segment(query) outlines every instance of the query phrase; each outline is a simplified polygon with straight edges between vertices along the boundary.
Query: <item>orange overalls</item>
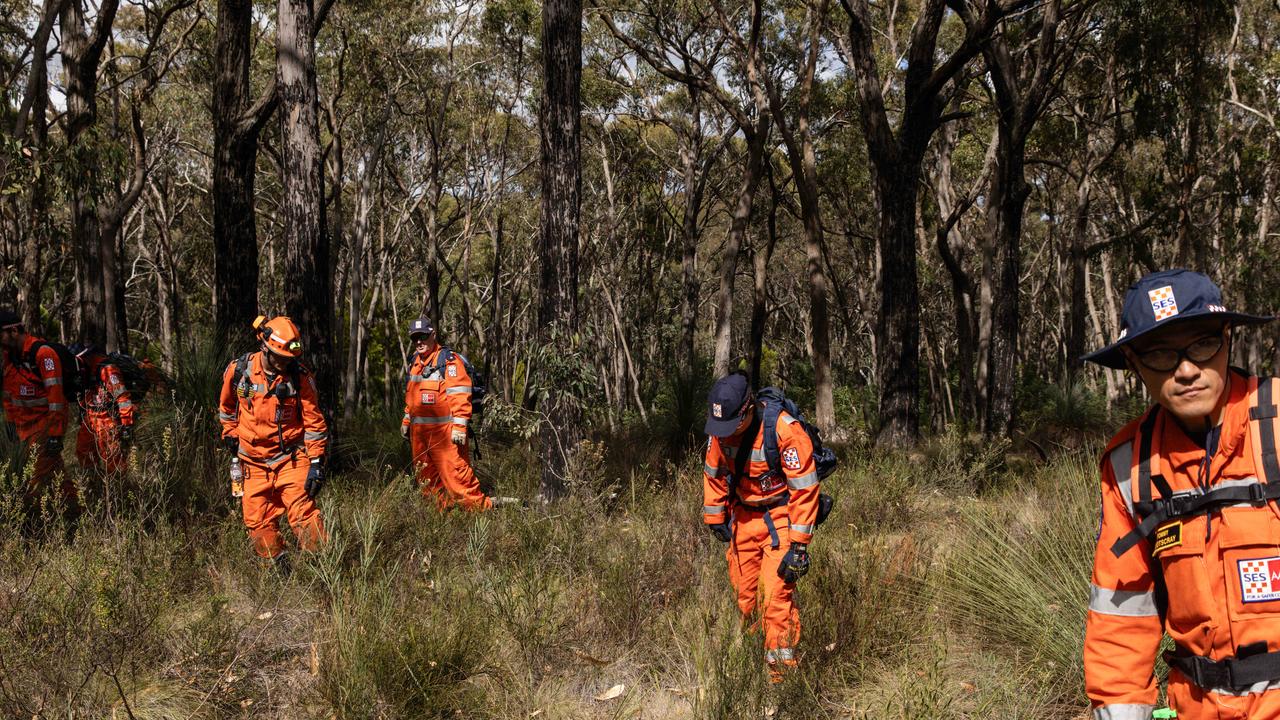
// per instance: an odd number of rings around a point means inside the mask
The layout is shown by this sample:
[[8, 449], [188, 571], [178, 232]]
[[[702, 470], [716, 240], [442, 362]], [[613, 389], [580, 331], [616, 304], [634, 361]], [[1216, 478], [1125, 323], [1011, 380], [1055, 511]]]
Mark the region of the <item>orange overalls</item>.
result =
[[[1280, 496], [1280, 464], [1275, 460], [1278, 381], [1252, 379], [1233, 371], [1229, 374], [1221, 426], [1206, 439], [1211, 456], [1185, 433], [1166, 411], [1153, 410], [1126, 426], [1111, 442], [1101, 464], [1102, 488], [1101, 528], [1096, 548], [1084, 650], [1085, 683], [1097, 719], [1149, 718], [1158, 697], [1153, 660], [1164, 631], [1176, 642], [1168, 684], [1168, 701], [1182, 720], [1280, 718], [1280, 674], [1257, 664], [1270, 662], [1280, 671], [1280, 641], [1280, 513], [1273, 498]], [[1133, 534], [1140, 518], [1149, 535]], [[1161, 504], [1169, 495], [1178, 499], [1172, 505]], [[1160, 602], [1162, 584], [1168, 604]], [[1159, 612], [1165, 606], [1164, 628]]]
[[82, 467], [113, 473], [123, 471], [127, 466], [127, 459], [120, 441], [121, 428], [133, 426], [135, 418], [134, 405], [118, 368], [108, 362], [104, 355], [96, 355], [88, 359], [87, 375], [94, 381], [81, 398], [82, 417], [77, 437], [76, 457]]
[[403, 427], [407, 427], [418, 478], [423, 496], [434, 501], [442, 511], [458, 504], [465, 510], [485, 510], [492, 507], [492, 501], [481, 490], [470, 463], [468, 444], [456, 445], [451, 441], [452, 430], [459, 428], [465, 431], [471, 416], [471, 380], [460, 357], [450, 350], [451, 358], [441, 369], [437, 367], [443, 347], [438, 347], [426, 357], [416, 356], [411, 367], [406, 389]]
[[327, 447], [327, 426], [318, 404], [318, 393], [313, 375], [302, 366], [293, 374], [269, 375], [263, 367], [262, 351], [248, 356], [244, 374], [236, 383], [236, 360], [224, 372], [218, 416], [223, 428], [222, 436], [239, 438], [239, 454], [244, 472], [243, 519], [256, 553], [261, 557], [274, 558], [286, 550], [278, 528], [279, 517], [285, 513], [302, 550], [314, 550], [327, 539], [319, 509], [304, 490], [311, 459], [323, 457]]
[[[736, 479], [731, 497], [729, 483], [739, 454], [740, 437], [709, 438], [704, 467], [704, 523], [712, 525], [724, 522], [729, 513], [733, 539], [726, 552], [730, 579], [745, 624], [759, 605], [763, 606], [766, 658], [773, 680], [779, 679], [782, 667], [796, 666], [795, 648], [801, 631], [800, 616], [793, 600], [794, 583], [785, 583], [777, 571], [791, 544], [811, 542], [819, 505], [820, 486], [809, 436], [797, 420], [784, 411], [778, 415], [777, 434], [783, 477], [778, 477], [769, 467], [763, 448], [763, 427], [754, 434], [744, 476]], [[757, 404], [755, 412], [761, 416], [764, 410]]]
[[[13, 423], [18, 437], [37, 457], [34, 472], [27, 487], [26, 500], [28, 504], [39, 496], [46, 484], [55, 474], [64, 471], [64, 466], [61, 454], [45, 451], [44, 442], [47, 438], [64, 436], [67, 425], [68, 410], [63, 383], [63, 368], [56, 351], [46, 345], [37, 350], [32, 364], [31, 349], [42, 339], [26, 334], [21, 351], [16, 357], [11, 353], [6, 355], [3, 379], [3, 406], [7, 422]], [[64, 501], [71, 508], [78, 507], [78, 493], [74, 480], [64, 473], [60, 489]]]

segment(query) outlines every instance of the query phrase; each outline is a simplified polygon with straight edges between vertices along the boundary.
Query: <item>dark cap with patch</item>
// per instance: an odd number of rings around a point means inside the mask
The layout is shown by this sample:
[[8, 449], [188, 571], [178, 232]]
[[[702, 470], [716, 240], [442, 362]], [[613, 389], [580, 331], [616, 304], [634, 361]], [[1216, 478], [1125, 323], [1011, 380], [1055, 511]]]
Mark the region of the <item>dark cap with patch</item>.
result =
[[430, 320], [424, 317], [420, 317], [412, 321], [409, 327], [409, 336], [411, 339], [419, 335], [427, 336], [436, 331]]
[[1262, 316], [1230, 311], [1224, 306], [1221, 291], [1205, 274], [1183, 269], [1172, 269], [1149, 274], [1141, 278], [1128, 289], [1123, 304], [1120, 335], [1114, 342], [1081, 358], [1112, 369], [1125, 369], [1126, 363], [1121, 347], [1164, 326], [1204, 317], [1219, 318], [1232, 325], [1243, 325], [1270, 322], [1275, 316]]
[[734, 373], [718, 380], [711, 389], [708, 396], [708, 412], [704, 432], [709, 435], [717, 437], [728, 437], [737, 429], [751, 396], [747, 376], [738, 373]]

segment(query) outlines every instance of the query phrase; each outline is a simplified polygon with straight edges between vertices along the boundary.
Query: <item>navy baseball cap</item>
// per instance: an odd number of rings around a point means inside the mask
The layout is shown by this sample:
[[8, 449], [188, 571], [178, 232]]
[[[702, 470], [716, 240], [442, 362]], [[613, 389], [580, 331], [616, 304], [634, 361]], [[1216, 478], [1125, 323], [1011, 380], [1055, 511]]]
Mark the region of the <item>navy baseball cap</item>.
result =
[[1204, 274], [1183, 269], [1172, 269], [1149, 274], [1141, 278], [1128, 289], [1123, 303], [1120, 335], [1116, 341], [1090, 354], [1083, 356], [1082, 360], [1119, 370], [1127, 368], [1121, 347], [1159, 328], [1197, 318], [1210, 317], [1220, 318], [1233, 326], [1270, 322], [1275, 316], [1262, 316], [1230, 311], [1224, 306], [1220, 288]]
[[708, 435], [719, 437], [728, 437], [737, 429], [751, 394], [747, 377], [738, 373], [734, 373], [718, 380], [712, 387], [708, 395], [708, 412], [704, 432]]
[[429, 319], [424, 317], [419, 317], [410, 324], [408, 332], [410, 339], [417, 335], [429, 335], [436, 331]]

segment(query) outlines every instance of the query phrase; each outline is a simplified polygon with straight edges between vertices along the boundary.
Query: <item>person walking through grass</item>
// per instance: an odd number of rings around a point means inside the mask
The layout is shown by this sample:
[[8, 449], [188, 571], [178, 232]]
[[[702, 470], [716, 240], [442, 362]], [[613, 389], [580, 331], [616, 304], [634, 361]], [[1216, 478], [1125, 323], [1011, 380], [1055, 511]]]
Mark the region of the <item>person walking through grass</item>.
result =
[[1101, 516], [1093, 567], [1083, 656], [1086, 690], [1096, 720], [1145, 720], [1153, 716], [1159, 693], [1153, 663], [1165, 632], [1175, 647], [1164, 656], [1170, 668], [1167, 689], [1168, 702], [1182, 720], [1229, 718], [1260, 720], [1280, 717], [1280, 507], [1280, 461], [1277, 456], [1280, 386], [1273, 378], [1258, 378], [1228, 365], [1234, 328], [1273, 319], [1226, 310], [1218, 287], [1205, 274], [1171, 269], [1142, 277], [1125, 294], [1120, 338], [1083, 359], [1108, 367], [1137, 374], [1155, 404], [1112, 438], [1101, 459]]

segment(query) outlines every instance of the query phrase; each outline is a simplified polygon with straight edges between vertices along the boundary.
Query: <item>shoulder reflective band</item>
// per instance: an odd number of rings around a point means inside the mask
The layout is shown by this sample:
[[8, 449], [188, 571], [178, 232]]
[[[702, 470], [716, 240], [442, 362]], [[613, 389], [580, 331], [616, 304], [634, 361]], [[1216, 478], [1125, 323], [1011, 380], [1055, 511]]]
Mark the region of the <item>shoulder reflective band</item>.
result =
[[1094, 720], [1151, 720], [1153, 711], [1155, 706], [1147, 704], [1114, 704], [1094, 709], [1093, 714]]
[[1106, 615], [1130, 617], [1153, 617], [1158, 615], [1154, 591], [1129, 591], [1113, 590], [1091, 585], [1089, 610]]

